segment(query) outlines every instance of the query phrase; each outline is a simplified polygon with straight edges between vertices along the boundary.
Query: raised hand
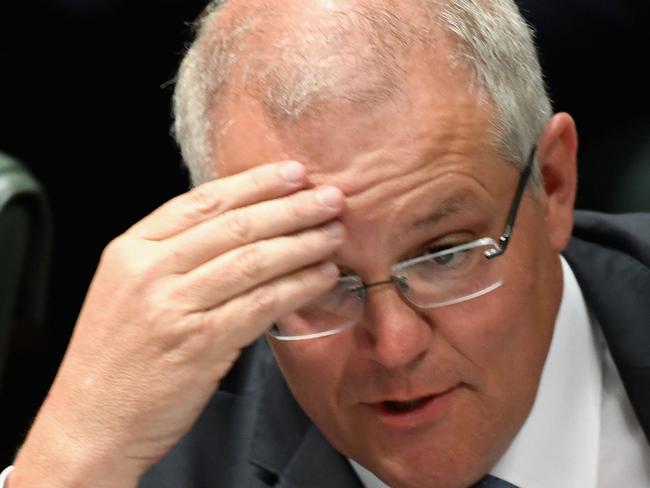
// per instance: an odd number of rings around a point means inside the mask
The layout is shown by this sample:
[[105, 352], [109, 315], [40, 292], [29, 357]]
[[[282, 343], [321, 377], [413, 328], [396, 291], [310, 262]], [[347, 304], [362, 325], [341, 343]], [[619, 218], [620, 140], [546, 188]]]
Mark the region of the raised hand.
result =
[[188, 431], [243, 349], [266, 331], [272, 322], [319, 296], [335, 284], [338, 271], [328, 260], [344, 240], [343, 224], [335, 220], [344, 209], [344, 195], [334, 187], [307, 188], [305, 168], [296, 162], [268, 164], [208, 183], [166, 203], [107, 245], [85, 301], [60, 370], [15, 464], [10, 487], [65, 486], [135, 486], [142, 473], [162, 456]]

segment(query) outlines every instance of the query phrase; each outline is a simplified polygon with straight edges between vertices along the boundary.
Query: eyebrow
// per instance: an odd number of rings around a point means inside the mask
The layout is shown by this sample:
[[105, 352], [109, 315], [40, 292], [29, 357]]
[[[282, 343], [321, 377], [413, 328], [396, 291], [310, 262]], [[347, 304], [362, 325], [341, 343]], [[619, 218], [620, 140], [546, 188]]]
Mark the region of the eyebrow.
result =
[[421, 219], [415, 221], [412, 227], [416, 228], [432, 226], [452, 216], [459, 214], [469, 206], [468, 204], [477, 199], [475, 195], [470, 192], [464, 191], [464, 192], [453, 195], [444, 200], [434, 208], [433, 212]]

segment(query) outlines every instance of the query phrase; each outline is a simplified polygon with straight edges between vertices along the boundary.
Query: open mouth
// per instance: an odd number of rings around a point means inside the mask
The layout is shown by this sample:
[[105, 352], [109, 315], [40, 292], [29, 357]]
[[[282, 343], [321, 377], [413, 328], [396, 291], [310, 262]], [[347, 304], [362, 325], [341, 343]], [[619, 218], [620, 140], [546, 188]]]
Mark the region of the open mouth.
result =
[[381, 402], [381, 407], [386, 413], [390, 413], [397, 414], [410, 412], [422, 407], [434, 398], [434, 395], [431, 395], [407, 401], [395, 401], [389, 400]]
[[[374, 415], [369, 416], [369, 421], [378, 423], [395, 434], [411, 431], [413, 429], [435, 424], [452, 410], [456, 397], [455, 393], [459, 390], [461, 384], [456, 384], [445, 390], [438, 390], [434, 393], [426, 395], [408, 398], [408, 394], [400, 395], [399, 393], [387, 394], [388, 399], [369, 403], [364, 404]], [[395, 399], [390, 399], [391, 395]]]

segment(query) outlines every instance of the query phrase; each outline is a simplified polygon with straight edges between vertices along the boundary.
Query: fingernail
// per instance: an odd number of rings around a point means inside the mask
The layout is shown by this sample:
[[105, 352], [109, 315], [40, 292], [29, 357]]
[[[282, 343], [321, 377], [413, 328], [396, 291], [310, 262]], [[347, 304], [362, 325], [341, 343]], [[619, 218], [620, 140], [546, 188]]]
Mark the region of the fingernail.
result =
[[342, 192], [338, 189], [334, 187], [326, 187], [318, 190], [317, 197], [318, 201], [325, 206], [335, 209], [342, 207], [343, 197]]
[[343, 225], [339, 222], [331, 222], [325, 225], [323, 228], [326, 233], [335, 239], [339, 239], [343, 237], [344, 231]]
[[330, 262], [328, 262], [321, 265], [320, 269], [323, 274], [329, 278], [335, 278], [339, 276], [339, 271], [338, 267], [334, 264]]
[[284, 165], [281, 169], [281, 173], [286, 182], [294, 184], [302, 182], [304, 178], [306, 173], [305, 169], [303, 165], [297, 162], [291, 162]]

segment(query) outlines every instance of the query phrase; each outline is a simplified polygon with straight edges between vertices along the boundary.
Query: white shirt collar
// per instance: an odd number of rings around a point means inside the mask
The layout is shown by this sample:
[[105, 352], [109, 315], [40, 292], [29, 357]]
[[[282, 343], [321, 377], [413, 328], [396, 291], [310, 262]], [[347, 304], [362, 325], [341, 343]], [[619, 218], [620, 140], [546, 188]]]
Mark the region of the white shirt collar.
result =
[[[506, 452], [490, 473], [520, 487], [531, 488], [566, 487], [582, 487], [597, 486], [602, 384], [602, 367], [598, 352], [598, 347], [584, 298], [573, 273], [565, 260], [561, 257], [564, 282], [563, 293], [552, 340], [541, 378], [536, 400], [527, 419]], [[389, 488], [375, 476], [352, 460], [352, 466], [366, 488]]]
[[584, 298], [574, 275], [566, 261], [561, 257], [564, 282], [563, 293], [552, 340], [533, 407], [526, 421], [506, 452], [490, 473], [518, 486], [529, 488], [566, 487], [594, 487], [597, 483], [602, 387], [602, 367], [597, 342]]

